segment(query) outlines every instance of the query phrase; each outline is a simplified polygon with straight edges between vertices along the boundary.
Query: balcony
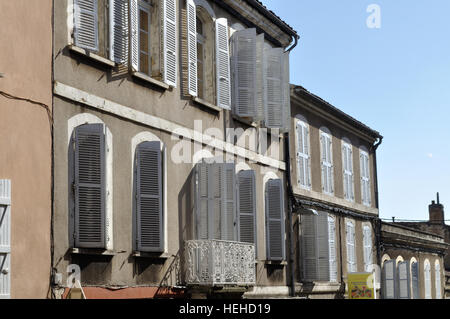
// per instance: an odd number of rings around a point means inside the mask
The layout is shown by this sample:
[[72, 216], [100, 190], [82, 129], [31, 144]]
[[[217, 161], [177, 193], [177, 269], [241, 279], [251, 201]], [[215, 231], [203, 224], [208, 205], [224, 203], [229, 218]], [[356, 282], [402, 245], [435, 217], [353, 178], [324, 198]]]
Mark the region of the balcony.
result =
[[220, 241], [212, 240], [193, 240], [186, 242], [184, 251], [185, 279], [187, 286], [207, 286], [211, 287], [218, 286], [251, 286], [255, 285], [256, 279], [255, 254], [255, 245], [237, 242]]

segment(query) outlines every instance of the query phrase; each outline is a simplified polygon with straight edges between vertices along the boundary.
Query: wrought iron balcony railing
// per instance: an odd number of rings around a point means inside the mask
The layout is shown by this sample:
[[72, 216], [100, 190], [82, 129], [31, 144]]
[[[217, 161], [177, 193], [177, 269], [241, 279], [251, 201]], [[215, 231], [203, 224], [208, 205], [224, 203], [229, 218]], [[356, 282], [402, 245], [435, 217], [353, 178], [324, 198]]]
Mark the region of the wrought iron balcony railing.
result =
[[186, 242], [184, 254], [185, 276], [186, 285], [211, 286], [251, 286], [255, 285], [256, 279], [255, 254], [255, 245], [251, 244], [236, 242], [209, 240], [193, 240]]

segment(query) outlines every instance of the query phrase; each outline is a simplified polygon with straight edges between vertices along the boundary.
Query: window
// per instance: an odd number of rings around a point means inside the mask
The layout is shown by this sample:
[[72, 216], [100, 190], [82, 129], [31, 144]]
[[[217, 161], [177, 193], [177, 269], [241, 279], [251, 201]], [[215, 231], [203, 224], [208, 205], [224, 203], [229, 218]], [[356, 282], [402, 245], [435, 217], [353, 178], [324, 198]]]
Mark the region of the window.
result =
[[367, 206], [371, 206], [371, 196], [370, 177], [369, 158], [369, 154], [367, 150], [363, 147], [361, 147], [360, 152], [360, 159], [361, 181], [361, 185], [362, 203]]
[[441, 284], [441, 276], [440, 265], [439, 261], [436, 261], [435, 266], [435, 283], [436, 295], [436, 299], [442, 299], [441, 290], [442, 289]]
[[336, 224], [335, 217], [325, 212], [319, 212], [316, 216], [315, 214], [307, 215], [302, 215], [302, 223], [301, 227], [302, 235], [302, 249], [303, 271], [303, 279], [306, 281], [316, 281], [337, 282], [337, 276], [336, 241]]
[[344, 198], [349, 201], [354, 201], [354, 184], [353, 161], [353, 157], [352, 144], [348, 139], [344, 138], [342, 142], [342, 152], [343, 174]]
[[255, 172], [251, 170], [242, 170], [237, 175], [238, 191], [237, 189], [238, 197], [238, 212], [239, 216], [238, 220], [239, 226], [239, 241], [247, 243], [257, 244], [256, 233], [256, 195]]
[[281, 179], [269, 179], [265, 185], [265, 204], [266, 226], [266, 248], [267, 260], [276, 261], [280, 261], [285, 260], [284, 231], [284, 205], [283, 184]]
[[145, 252], [164, 252], [164, 229], [163, 224], [164, 220], [163, 201], [163, 163], [162, 144], [159, 142], [143, 142], [137, 146], [135, 154], [135, 166], [134, 179], [136, 223], [136, 247], [138, 251]]
[[383, 281], [382, 290], [383, 298], [386, 299], [395, 299], [396, 297], [396, 260], [392, 259], [388, 260], [386, 260], [383, 265], [382, 274], [382, 283]]
[[403, 261], [398, 263], [397, 270], [397, 276], [398, 298], [401, 299], [410, 299], [411, 297], [411, 289], [410, 291], [411, 283], [410, 262], [408, 261]]
[[205, 72], [204, 66], [205, 50], [205, 37], [203, 31], [203, 23], [197, 15], [196, 21], [197, 35], [197, 75], [198, 97], [204, 100], [205, 96], [204, 92]]
[[311, 176], [310, 151], [309, 130], [309, 126], [305, 120], [300, 118], [301, 119], [296, 119], [296, 125], [297, 157], [297, 171], [298, 185], [305, 189], [311, 189]]
[[11, 268], [10, 258], [11, 252], [11, 180], [0, 180], [0, 299], [10, 299], [11, 275], [10, 267]]
[[431, 271], [430, 262], [427, 260], [425, 260], [424, 267], [424, 274], [425, 292], [425, 299], [432, 299], [431, 290]]
[[151, 71], [150, 73], [151, 65], [151, 59], [150, 46], [151, 48], [150, 36], [151, 20], [150, 5], [147, 1], [143, 0], [139, 0], [138, 4], [139, 20], [139, 27], [138, 25], [139, 35], [138, 41], [139, 43], [139, 57], [138, 70], [143, 73], [151, 76]]
[[354, 221], [347, 221], [346, 224], [346, 236], [347, 258], [347, 271], [348, 273], [352, 273], [357, 272], [356, 254], [355, 239], [355, 225]]
[[372, 270], [373, 258], [372, 237], [372, 231], [370, 226], [369, 225], [365, 225], [364, 227], [363, 225], [363, 234], [364, 254], [364, 263], [365, 271], [367, 272], [371, 272]]
[[330, 131], [326, 128], [322, 127], [320, 130], [321, 159], [321, 167], [322, 185], [322, 189], [324, 193], [332, 195], [334, 192], [333, 164], [332, 147], [332, 137]]
[[420, 299], [419, 280], [419, 264], [414, 258], [412, 259], [411, 260], [411, 277], [412, 299]]

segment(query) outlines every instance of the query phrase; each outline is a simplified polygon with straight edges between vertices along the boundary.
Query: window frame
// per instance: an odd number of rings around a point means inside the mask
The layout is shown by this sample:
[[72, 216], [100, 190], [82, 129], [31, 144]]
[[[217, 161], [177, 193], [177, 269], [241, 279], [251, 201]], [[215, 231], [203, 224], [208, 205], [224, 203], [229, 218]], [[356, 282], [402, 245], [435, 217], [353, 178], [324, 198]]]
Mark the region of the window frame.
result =
[[[361, 203], [367, 207], [371, 207], [372, 203], [372, 193], [371, 195], [372, 189], [371, 184], [370, 155], [368, 150], [365, 146], [361, 146], [359, 150], [360, 156], [360, 173], [361, 195]], [[364, 193], [367, 193], [367, 197], [365, 199]], [[365, 184], [367, 185], [367, 189], [365, 191]]]
[[[353, 146], [349, 138], [344, 137], [342, 140], [342, 157], [343, 183], [344, 199], [350, 202], [355, 202], [355, 198], [354, 175], [353, 152]], [[347, 175], [350, 180], [350, 185], [348, 185], [346, 185], [345, 180]], [[347, 167], [347, 164], [351, 164], [350, 167]], [[344, 161], [347, 158], [348, 162]], [[350, 186], [350, 189], [345, 189]], [[351, 156], [348, 158], [346, 157]]]
[[[311, 154], [310, 131], [310, 127], [306, 119], [300, 115], [295, 116], [295, 138], [296, 144], [295, 144], [297, 167], [297, 185], [301, 188], [308, 190], [312, 190]], [[300, 162], [301, 158], [306, 163], [306, 167], [304, 167], [305, 181], [305, 185], [301, 185], [300, 170]], [[300, 137], [303, 137], [302, 143], [303, 147], [303, 151], [299, 149], [300, 143]], [[302, 129], [302, 136], [300, 136], [299, 131], [299, 125]], [[305, 148], [305, 142], [307, 146], [307, 152], [304, 152]], [[306, 138], [303, 133], [303, 128], [306, 133]]]
[[[319, 131], [320, 151], [321, 176], [322, 184], [322, 192], [328, 195], [333, 196], [335, 191], [334, 182], [333, 144], [333, 137], [330, 130], [325, 127], [321, 127]], [[329, 146], [325, 145], [326, 149], [324, 151], [323, 146], [324, 146], [322, 140], [325, 139], [329, 140]], [[328, 171], [325, 178], [324, 174], [324, 169], [328, 169], [327, 168], [331, 171], [329, 173], [331, 178], [328, 180]], [[330, 186], [327, 190], [325, 186], [325, 182]], [[327, 153], [329, 153], [329, 161], [326, 161], [327, 157]], [[327, 177], [327, 181], [323, 180]]]

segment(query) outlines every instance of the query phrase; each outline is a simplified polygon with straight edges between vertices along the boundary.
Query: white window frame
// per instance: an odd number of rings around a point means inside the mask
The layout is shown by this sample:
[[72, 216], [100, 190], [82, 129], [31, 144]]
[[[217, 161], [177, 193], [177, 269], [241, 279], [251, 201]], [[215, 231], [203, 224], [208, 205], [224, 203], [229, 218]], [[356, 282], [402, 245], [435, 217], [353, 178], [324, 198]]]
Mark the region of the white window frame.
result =
[[[348, 138], [342, 138], [342, 157], [343, 179], [343, 183], [344, 197], [347, 201], [351, 202], [355, 202], [354, 189], [354, 180], [353, 157], [353, 146]], [[349, 177], [351, 181], [350, 186], [345, 184], [345, 176]], [[347, 164], [345, 160], [347, 156], [350, 156], [349, 162]], [[346, 188], [349, 186], [352, 188], [350, 189]]]
[[[297, 182], [299, 187], [307, 190], [311, 190], [311, 158], [310, 135], [310, 128], [308, 123], [306, 119], [301, 115], [297, 115], [295, 121], [295, 137], [296, 142], [295, 147], [296, 151], [297, 171]], [[301, 184], [300, 171], [300, 163], [299, 163], [302, 158], [305, 164], [306, 164], [304, 168], [305, 184]], [[306, 137], [302, 132], [301, 136], [299, 131], [300, 127], [306, 132]], [[301, 145], [303, 145], [303, 150], [299, 149], [300, 142], [300, 138], [303, 138]], [[307, 147], [305, 151], [305, 143]]]
[[[330, 130], [323, 126], [320, 130], [320, 147], [321, 159], [320, 157], [321, 165], [322, 187], [323, 193], [330, 195], [334, 195], [334, 176], [333, 153], [333, 139]], [[324, 150], [322, 146], [322, 140], [325, 139], [329, 141], [329, 145], [325, 145], [326, 149]], [[330, 176], [328, 180], [328, 173], [326, 178], [323, 172], [325, 168], [330, 170]], [[329, 161], [326, 161], [327, 155], [329, 156]], [[327, 190], [325, 186], [325, 182], [328, 186]], [[324, 154], [324, 152], [328, 153], [330, 154]], [[327, 180], [325, 181], [325, 177]]]
[[[138, 53], [139, 51], [138, 60], [138, 72], [151, 76], [152, 74], [152, 60], [151, 51], [152, 53], [151, 46], [151, 5], [147, 1], [143, 0], [138, 0], [138, 18], [137, 16], [138, 22]], [[148, 72], [150, 73], [144, 73], [141, 68], [141, 26], [140, 11], [145, 11], [148, 15], [148, 52], [144, 53], [148, 55]]]
[[[361, 201], [363, 205], [370, 207], [372, 203], [371, 197], [371, 188], [370, 165], [370, 158], [369, 153], [366, 147], [362, 146], [360, 148], [360, 164], [361, 186]], [[364, 191], [365, 184], [367, 185], [367, 189], [365, 190]], [[364, 196], [364, 193], [366, 193], [367, 197]]]

